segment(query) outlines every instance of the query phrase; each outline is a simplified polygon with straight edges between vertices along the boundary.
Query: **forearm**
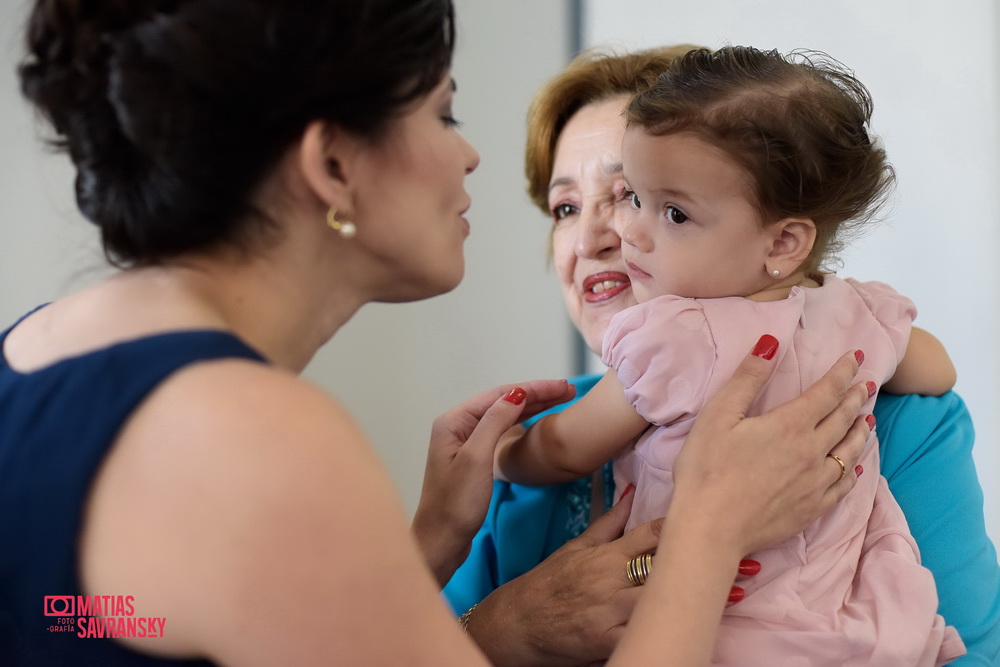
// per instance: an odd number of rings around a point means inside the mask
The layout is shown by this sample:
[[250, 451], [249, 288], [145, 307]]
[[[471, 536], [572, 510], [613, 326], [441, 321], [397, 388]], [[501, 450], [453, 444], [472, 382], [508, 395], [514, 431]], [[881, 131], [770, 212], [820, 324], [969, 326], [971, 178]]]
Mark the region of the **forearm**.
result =
[[741, 556], [735, 544], [728, 543], [724, 532], [715, 530], [713, 517], [703, 515], [696, 506], [680, 507], [675, 503], [671, 508], [663, 527], [654, 567], [624, 636], [609, 664], [618, 665], [657, 664], [689, 667], [710, 664], [718, 627]]
[[906, 352], [892, 377], [884, 385], [884, 391], [895, 394], [918, 394], [926, 396], [941, 396], [953, 388], [957, 378], [956, 370], [945, 348], [933, 335], [915, 326], [912, 330]]
[[526, 614], [526, 610], [522, 608], [525, 601], [521, 595], [509, 594], [512, 583], [497, 589], [478, 604], [467, 619], [466, 631], [487, 657], [491, 665], [504, 666], [552, 665], [555, 657], [543, 650], [545, 642], [537, 643], [531, 627], [525, 627], [521, 620]]
[[441, 587], [445, 585], [468, 554], [471, 540], [459, 535], [446, 524], [426, 517], [418, 508], [411, 523], [410, 532], [418, 547], [428, 567]]
[[[581, 465], [580, 461], [575, 460], [571, 447], [562, 441], [549, 425], [549, 418], [543, 418], [530, 428], [526, 430], [520, 427], [513, 428], [504, 435], [497, 447], [496, 466], [495, 474], [498, 478], [518, 484], [542, 486], [563, 483], [577, 479], [593, 471]], [[608, 457], [597, 464], [598, 468]]]
[[508, 431], [510, 438], [504, 437], [498, 447], [498, 472], [504, 478], [518, 483], [532, 485], [547, 485], [571, 481], [592, 473], [620, 452], [649, 426], [629, 402], [614, 370], [610, 371], [578, 402], [562, 412], [542, 418], [526, 431]]
[[581, 536], [566, 544], [534, 568], [500, 586], [481, 602], [469, 617], [468, 632], [495, 665], [572, 665], [589, 664], [607, 659], [617, 643], [641, 593], [625, 578], [624, 563], [636, 555], [653, 551], [658, 543], [658, 522], [641, 525], [622, 537], [622, 532], [630, 512], [632, 499], [630, 494], [594, 522]]

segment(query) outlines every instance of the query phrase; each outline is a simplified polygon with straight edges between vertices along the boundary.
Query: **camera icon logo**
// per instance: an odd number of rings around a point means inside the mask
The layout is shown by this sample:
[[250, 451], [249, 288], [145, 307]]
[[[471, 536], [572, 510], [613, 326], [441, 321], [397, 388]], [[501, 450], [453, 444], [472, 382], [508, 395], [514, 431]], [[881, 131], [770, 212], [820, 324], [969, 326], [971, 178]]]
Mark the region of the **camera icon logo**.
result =
[[74, 596], [44, 596], [44, 616], [75, 616], [75, 600]]

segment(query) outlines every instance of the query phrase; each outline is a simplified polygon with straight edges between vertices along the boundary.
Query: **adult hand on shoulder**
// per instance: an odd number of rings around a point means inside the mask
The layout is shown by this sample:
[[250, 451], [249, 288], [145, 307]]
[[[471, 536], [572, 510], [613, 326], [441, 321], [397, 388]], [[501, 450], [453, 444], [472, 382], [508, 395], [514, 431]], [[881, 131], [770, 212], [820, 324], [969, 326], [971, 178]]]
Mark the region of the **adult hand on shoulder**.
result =
[[443, 586], [467, 555], [472, 539], [484, 521], [492, 493], [494, 451], [500, 437], [514, 424], [574, 397], [575, 389], [564, 380], [539, 380], [517, 385], [501, 386], [474, 397], [436, 419], [433, 424], [421, 498], [413, 519], [412, 530], [437, 580]]
[[643, 596], [609, 665], [658, 664], [682, 665], [709, 664], [719, 621], [732, 585], [731, 573], [743, 556], [797, 534], [852, 489], [857, 479], [854, 468], [871, 430], [859, 412], [870, 393], [862, 383], [851, 385], [863, 355], [845, 354], [828, 373], [799, 397], [758, 417], [745, 416], [775, 367], [776, 340], [765, 335], [723, 388], [705, 405], [674, 464], [674, 497], [662, 526], [656, 559]]
[[[774, 363], [765, 354], [748, 356], [725, 387], [713, 397], [699, 416], [675, 465], [676, 498], [694, 498], [702, 513], [709, 513], [718, 528], [744, 540], [744, 554], [772, 545], [801, 531], [849, 492], [857, 480], [855, 465], [872, 430], [859, 411], [870, 395], [865, 384], [851, 384], [864, 354], [848, 352], [825, 375], [800, 396], [758, 417], [744, 416], [772, 372]], [[842, 475], [841, 465], [833, 456], [839, 457], [847, 473]]]

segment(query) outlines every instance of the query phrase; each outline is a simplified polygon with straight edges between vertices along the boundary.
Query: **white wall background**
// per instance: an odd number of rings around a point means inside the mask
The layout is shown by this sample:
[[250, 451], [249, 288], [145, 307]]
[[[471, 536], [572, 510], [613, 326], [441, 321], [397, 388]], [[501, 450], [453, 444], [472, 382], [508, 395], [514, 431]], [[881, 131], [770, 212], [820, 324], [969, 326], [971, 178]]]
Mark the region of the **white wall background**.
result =
[[872, 128], [882, 137], [899, 177], [894, 209], [884, 224], [845, 253], [843, 275], [887, 281], [915, 300], [919, 311], [917, 323], [945, 342], [960, 374], [956, 389], [968, 404], [978, 431], [974, 453], [985, 493], [988, 529], [995, 544], [1000, 544], [1000, 226], [1000, 11], [992, 0], [960, 0], [951, 4], [933, 0], [836, 0], [821, 3], [796, 0], [703, 0], [692, 2], [656, 0], [584, 0], [584, 44], [636, 48], [683, 42], [715, 47], [736, 43], [786, 51], [801, 47], [824, 51], [851, 67], [872, 92], [876, 110]]

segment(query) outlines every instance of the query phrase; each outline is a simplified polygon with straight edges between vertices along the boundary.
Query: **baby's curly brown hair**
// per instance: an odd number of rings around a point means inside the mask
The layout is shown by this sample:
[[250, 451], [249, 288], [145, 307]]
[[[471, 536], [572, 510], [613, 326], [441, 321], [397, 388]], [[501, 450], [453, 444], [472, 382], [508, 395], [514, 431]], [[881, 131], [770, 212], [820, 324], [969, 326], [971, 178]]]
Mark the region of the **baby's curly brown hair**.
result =
[[802, 267], [809, 274], [835, 261], [850, 233], [874, 221], [896, 179], [881, 144], [869, 135], [868, 129], [873, 107], [869, 91], [844, 66], [823, 53], [798, 51], [788, 55], [741, 46], [728, 46], [718, 50], [696, 49], [673, 61], [652, 87], [634, 97], [626, 111], [627, 124], [640, 127], [656, 137], [686, 131], [725, 151], [751, 178], [755, 206], [764, 224], [790, 217], [810, 218], [816, 226], [817, 234], [812, 252]]

